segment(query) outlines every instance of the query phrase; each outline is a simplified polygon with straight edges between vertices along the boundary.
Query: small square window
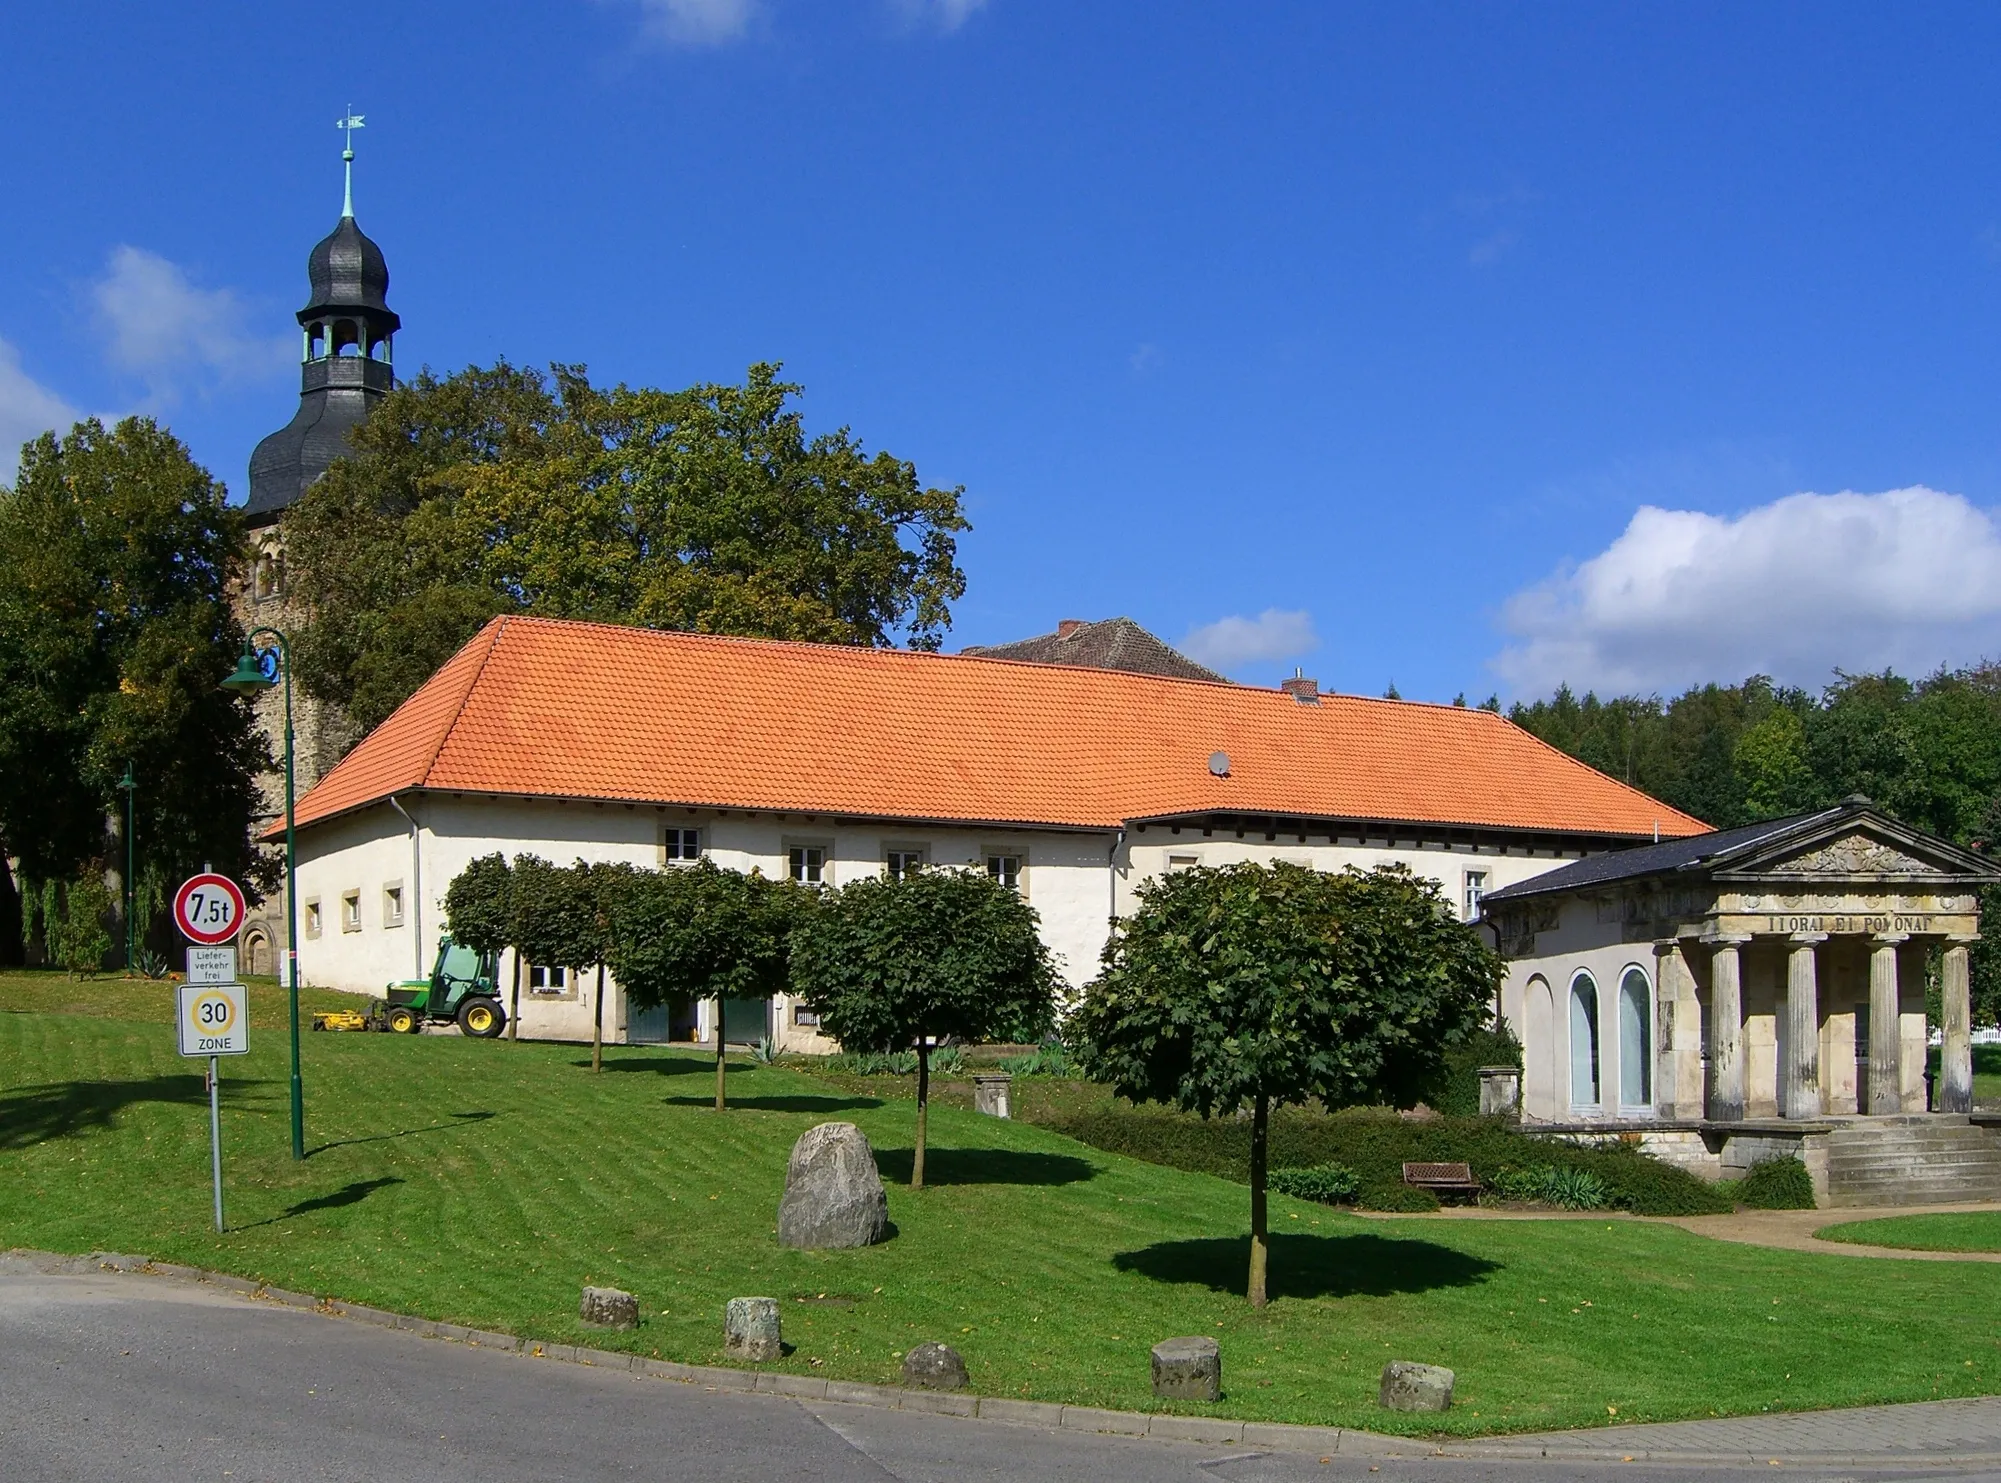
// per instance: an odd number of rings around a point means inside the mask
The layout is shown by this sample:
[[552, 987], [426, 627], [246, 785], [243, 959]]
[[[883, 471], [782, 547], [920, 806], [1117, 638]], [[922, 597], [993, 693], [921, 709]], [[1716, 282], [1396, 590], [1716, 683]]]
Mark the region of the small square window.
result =
[[385, 885], [383, 895], [383, 925], [387, 928], [400, 927], [404, 922], [404, 892], [401, 882], [393, 882]]
[[989, 854], [985, 861], [988, 876], [1009, 890], [1017, 892], [1021, 891], [1022, 857], [1017, 854]]
[[566, 968], [530, 964], [526, 970], [528, 991], [531, 995], [543, 997], [565, 997], [570, 991], [569, 973]]
[[927, 863], [925, 851], [921, 848], [893, 848], [886, 851], [886, 865], [889, 878], [898, 880], [922, 870]]
[[304, 917], [304, 935], [309, 939], [316, 939], [320, 937], [322, 924], [321, 905], [318, 899], [309, 899], [303, 903]]
[[661, 858], [663, 863], [676, 862], [692, 862], [700, 859], [702, 855], [701, 831], [696, 828], [669, 827], [662, 830]]
[[1169, 874], [1197, 868], [1199, 864], [1199, 857], [1189, 854], [1174, 854], [1167, 857], [1166, 868]]
[[1464, 873], [1463, 890], [1463, 919], [1470, 922], [1480, 918], [1483, 899], [1487, 888], [1488, 872], [1468, 870]]
[[793, 846], [788, 849], [788, 869], [790, 878], [797, 883], [817, 888], [825, 884], [825, 870], [827, 851], [824, 846]]
[[817, 1028], [821, 1022], [818, 1012], [800, 1004], [795, 1004], [792, 1009], [792, 1023], [796, 1026], [804, 1028]]
[[343, 932], [359, 932], [362, 928], [359, 900], [361, 892], [357, 889], [344, 892], [341, 899], [341, 925]]

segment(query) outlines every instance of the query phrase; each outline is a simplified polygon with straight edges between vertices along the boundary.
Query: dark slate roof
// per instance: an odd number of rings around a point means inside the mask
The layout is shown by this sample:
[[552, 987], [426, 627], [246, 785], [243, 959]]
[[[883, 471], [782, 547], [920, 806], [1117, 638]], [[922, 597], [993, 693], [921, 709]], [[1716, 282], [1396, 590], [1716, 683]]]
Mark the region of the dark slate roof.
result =
[[1522, 882], [1488, 893], [1484, 900], [1502, 900], [1578, 889], [1649, 875], [1699, 867], [1721, 856], [1744, 850], [1817, 821], [1857, 811], [1856, 805], [1844, 804], [1832, 809], [1784, 817], [1659, 843], [1614, 850], [1582, 859]]
[[359, 389], [317, 389], [303, 395], [291, 423], [264, 438], [253, 452], [249, 468], [249, 495], [243, 510], [252, 530], [274, 523], [337, 458], [351, 452], [347, 434], [367, 418], [369, 395]]
[[367, 308], [388, 317], [390, 331], [400, 327], [385, 301], [390, 277], [381, 249], [361, 231], [352, 216], [343, 216], [332, 233], [320, 241], [309, 254], [310, 302], [300, 313], [302, 320], [322, 310], [333, 308]]
[[981, 657], [1129, 672], [1174, 678], [1229, 683], [1226, 677], [1188, 658], [1129, 618], [1122, 617], [1078, 624], [1067, 633], [1060, 631], [1006, 644], [970, 647], [962, 652]]

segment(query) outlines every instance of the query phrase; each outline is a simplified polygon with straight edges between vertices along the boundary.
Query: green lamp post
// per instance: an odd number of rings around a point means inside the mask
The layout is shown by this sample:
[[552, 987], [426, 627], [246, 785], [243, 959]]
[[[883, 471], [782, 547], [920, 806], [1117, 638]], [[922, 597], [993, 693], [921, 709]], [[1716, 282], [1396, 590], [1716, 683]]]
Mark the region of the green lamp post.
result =
[[[300, 1066], [300, 1036], [295, 832], [295, 755], [290, 658], [287, 637], [274, 627], [258, 627], [249, 633], [235, 670], [222, 682], [223, 688], [245, 696], [255, 695], [277, 684], [281, 673], [284, 687], [285, 726], [284, 731], [286, 887], [287, 936], [286, 982], [289, 998], [291, 1065], [290, 1091], [293, 1157], [299, 1161], [305, 1158], [302, 1076]], [[261, 637], [272, 639], [277, 651], [279, 674], [266, 671], [256, 643]]]

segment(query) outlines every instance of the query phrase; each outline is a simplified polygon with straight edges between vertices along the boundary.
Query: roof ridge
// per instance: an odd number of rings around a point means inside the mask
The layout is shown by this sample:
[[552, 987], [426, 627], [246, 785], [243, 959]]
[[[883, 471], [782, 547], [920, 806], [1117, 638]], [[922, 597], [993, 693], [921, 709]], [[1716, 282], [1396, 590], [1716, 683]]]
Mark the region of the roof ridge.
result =
[[1705, 821], [1647, 793], [1633, 784], [1620, 779], [1567, 752], [1505, 716], [1489, 712], [1537, 745], [1597, 775], [1613, 785], [1651, 804], [1657, 804], [1683, 819], [1700, 826], [1696, 833], [1719, 832]]
[[442, 728], [428, 758], [419, 771], [417, 787], [425, 786], [446, 744], [457, 729], [464, 715], [466, 705], [499, 644], [500, 638], [512, 615], [502, 614], [489, 621], [485, 628], [490, 635], [486, 648], [459, 695], [446, 725]]

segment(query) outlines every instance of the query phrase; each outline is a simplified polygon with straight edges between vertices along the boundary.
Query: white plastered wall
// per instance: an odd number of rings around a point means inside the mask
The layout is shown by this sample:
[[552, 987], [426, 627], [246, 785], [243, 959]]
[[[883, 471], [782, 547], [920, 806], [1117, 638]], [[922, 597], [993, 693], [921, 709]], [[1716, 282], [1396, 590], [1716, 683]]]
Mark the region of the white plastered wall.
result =
[[[1524, 1049], [1523, 1106], [1524, 1119], [1547, 1122], [1593, 1121], [1652, 1116], [1659, 1089], [1649, 1085], [1646, 1103], [1627, 1103], [1621, 1094], [1629, 1079], [1621, 1045], [1619, 992], [1628, 970], [1639, 970], [1645, 980], [1646, 1061], [1652, 1062], [1659, 1022], [1655, 960], [1650, 942], [1625, 942], [1618, 922], [1602, 922], [1593, 903], [1572, 899], [1563, 903], [1556, 928], [1537, 932], [1534, 955], [1510, 961], [1502, 992], [1502, 1013]], [[1572, 1078], [1572, 990], [1585, 974], [1595, 988], [1599, 1050], [1598, 1099], [1594, 1104], [1576, 1100]], [[1650, 1083], [1653, 1070], [1651, 1063], [1643, 1070]], [[1537, 998], [1547, 991], [1546, 1007]]]

